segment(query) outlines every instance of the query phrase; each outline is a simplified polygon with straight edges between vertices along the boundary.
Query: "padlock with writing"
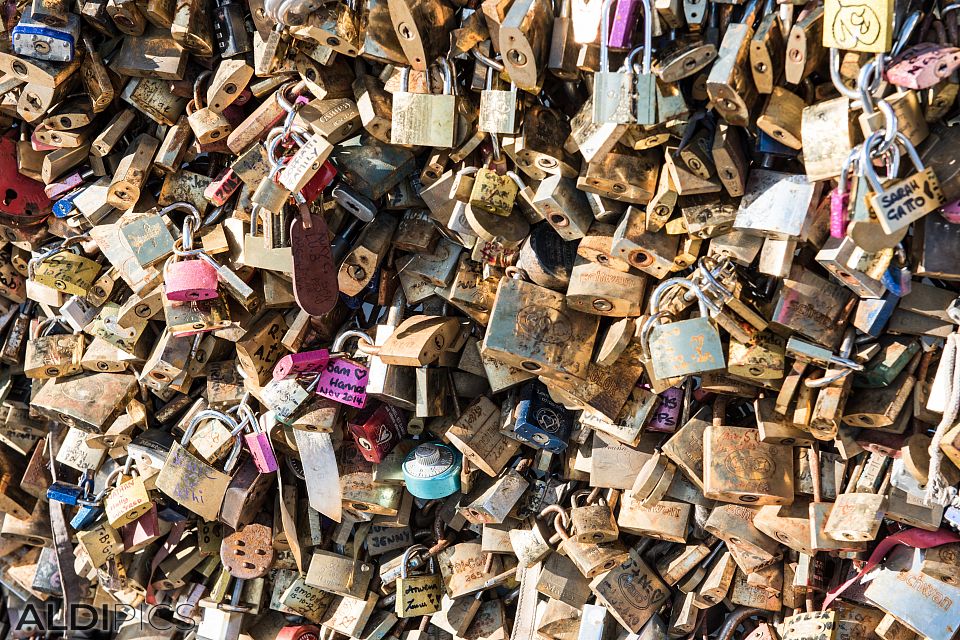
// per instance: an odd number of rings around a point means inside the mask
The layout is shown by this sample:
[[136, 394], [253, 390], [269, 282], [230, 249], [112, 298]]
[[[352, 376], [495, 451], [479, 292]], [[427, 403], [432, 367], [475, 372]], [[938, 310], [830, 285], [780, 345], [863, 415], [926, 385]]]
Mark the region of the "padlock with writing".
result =
[[[593, 492], [580, 491], [571, 496], [571, 507], [568, 515], [570, 522], [571, 534], [577, 541], [585, 543], [591, 542], [596, 543], [611, 542], [619, 538], [619, 531], [610, 506], [605, 497], [599, 495], [591, 500], [591, 493], [599, 493], [598, 489]], [[584, 504], [579, 504], [582, 499]]]
[[[178, 442], [174, 442], [156, 480], [156, 487], [187, 509], [207, 520], [216, 520], [231, 478], [230, 473], [238, 460], [242, 446], [240, 438], [235, 438], [234, 445], [224, 465], [225, 472], [212, 467], [189, 452], [187, 446], [193, 433], [203, 419], [224, 419], [224, 414], [213, 411], [200, 411], [191, 419], [182, 439]], [[227, 421], [231, 428], [239, 433], [239, 425], [227, 415]]]
[[[107, 490], [104, 499], [104, 510], [111, 527], [118, 528], [131, 523], [147, 513], [154, 506], [150, 500], [143, 480], [136, 469], [132, 468], [133, 459], [128, 457], [124, 466], [115, 470], [107, 480], [106, 485], [109, 486], [115, 477], [117, 484], [112, 488]], [[133, 474], [131, 479], [124, 481], [123, 477], [129, 474]]]
[[718, 331], [712, 324], [708, 315], [708, 309], [718, 310], [715, 304], [699, 289], [689, 281], [679, 278], [671, 278], [660, 283], [651, 296], [650, 310], [654, 318], [660, 311], [660, 298], [669, 287], [679, 285], [694, 292], [698, 300], [700, 317], [653, 326], [645, 347], [656, 377], [661, 379], [723, 369], [725, 362]]
[[448, 62], [444, 61], [440, 66], [443, 77], [443, 90], [442, 95], [411, 93], [409, 89], [410, 68], [401, 69], [401, 89], [393, 95], [393, 105], [390, 143], [400, 145], [411, 145], [448, 148], [454, 145], [456, 97], [454, 93], [453, 75]]
[[405, 551], [402, 558], [401, 576], [396, 579], [396, 596], [395, 615], [400, 618], [405, 618], [431, 614], [440, 610], [440, 601], [442, 589], [440, 576], [435, 570], [435, 563], [432, 556], [429, 562], [429, 571], [427, 575], [412, 576], [408, 575], [410, 558], [415, 554], [427, 552], [427, 548], [422, 545], [414, 545]]
[[[331, 357], [320, 375], [317, 385], [316, 394], [322, 397], [344, 404], [358, 408], [363, 408], [366, 403], [366, 385], [369, 371], [367, 367], [345, 356]], [[359, 331], [343, 331], [335, 340], [331, 349], [331, 355], [341, 353], [347, 340], [354, 338], [360, 339], [360, 348], [373, 348], [372, 342], [367, 334]]]

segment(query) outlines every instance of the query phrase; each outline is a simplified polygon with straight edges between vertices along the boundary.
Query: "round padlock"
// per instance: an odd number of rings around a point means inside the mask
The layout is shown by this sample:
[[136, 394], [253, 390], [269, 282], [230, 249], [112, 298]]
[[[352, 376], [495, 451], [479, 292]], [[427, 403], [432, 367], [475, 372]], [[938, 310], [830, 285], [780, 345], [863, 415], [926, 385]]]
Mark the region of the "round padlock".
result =
[[462, 458], [459, 452], [446, 444], [435, 442], [422, 443], [409, 453], [403, 462], [402, 470], [407, 489], [413, 496], [423, 499], [443, 498], [452, 494], [460, 489], [460, 473], [462, 465]]

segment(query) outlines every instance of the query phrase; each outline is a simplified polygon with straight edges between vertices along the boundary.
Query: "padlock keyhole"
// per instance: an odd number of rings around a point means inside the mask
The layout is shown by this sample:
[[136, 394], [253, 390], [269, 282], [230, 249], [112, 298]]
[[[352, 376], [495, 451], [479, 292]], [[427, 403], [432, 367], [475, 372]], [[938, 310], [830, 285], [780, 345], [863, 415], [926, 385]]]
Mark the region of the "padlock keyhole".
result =
[[3, 201], [3, 205], [8, 206], [18, 197], [18, 193], [12, 188], [6, 188], [5, 193]]

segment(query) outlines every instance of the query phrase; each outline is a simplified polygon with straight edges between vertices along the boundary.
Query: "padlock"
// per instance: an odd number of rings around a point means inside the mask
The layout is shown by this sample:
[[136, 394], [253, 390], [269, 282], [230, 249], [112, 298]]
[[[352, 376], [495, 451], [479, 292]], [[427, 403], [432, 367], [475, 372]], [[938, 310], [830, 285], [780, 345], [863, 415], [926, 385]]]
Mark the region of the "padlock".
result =
[[404, 552], [401, 562], [401, 575], [396, 580], [396, 597], [395, 614], [399, 619], [430, 614], [440, 610], [441, 584], [441, 577], [435, 570], [434, 560], [431, 556], [429, 563], [429, 574], [417, 576], [408, 576], [410, 558], [413, 554], [426, 552], [427, 548], [422, 545], [413, 545]]
[[[206, 71], [197, 76], [194, 86], [194, 98], [187, 106], [188, 123], [198, 142], [203, 146], [226, 138], [232, 130], [232, 125], [221, 112], [215, 110], [209, 106], [202, 107], [203, 102], [200, 98], [202, 84], [210, 78], [212, 72]], [[189, 4], [189, 2], [181, 2], [177, 4]]]
[[586, 578], [593, 578], [619, 565], [627, 558], [628, 552], [619, 540], [600, 544], [594, 542], [584, 543], [580, 542], [571, 536], [568, 530], [568, 521], [567, 515], [558, 513], [554, 520], [554, 526], [561, 539], [560, 548]]
[[[366, 403], [366, 388], [368, 373], [368, 368], [347, 357], [338, 357], [330, 359], [318, 379], [316, 393], [320, 396], [344, 404], [358, 408], [363, 408]], [[357, 331], [343, 331], [335, 340], [332, 347], [332, 353], [339, 353], [346, 341], [352, 338], [357, 338], [361, 341], [361, 345], [372, 345], [372, 341], [365, 333]]]
[[[595, 502], [590, 502], [589, 492], [577, 492], [571, 498], [571, 508], [569, 512], [571, 535], [579, 542], [601, 543], [615, 541], [619, 536], [619, 530], [611, 509], [604, 496], [598, 496]], [[579, 499], [586, 499], [586, 504], [578, 506]]]
[[182, 439], [178, 442], [174, 442], [156, 480], [156, 487], [187, 509], [207, 520], [215, 520], [219, 514], [225, 493], [230, 481], [230, 473], [235, 466], [241, 450], [241, 441], [239, 437], [239, 425], [231, 418], [226, 418], [231, 427], [231, 432], [238, 431], [232, 450], [224, 465], [225, 473], [205, 463], [191, 454], [186, 448], [194, 431], [202, 420], [210, 418], [220, 420], [224, 419], [224, 414], [212, 411], [199, 411], [190, 421]]
[[27, 343], [23, 364], [24, 374], [31, 378], [42, 379], [66, 377], [81, 372], [81, 359], [85, 344], [84, 334], [80, 333], [49, 335], [49, 331], [62, 321], [58, 318], [54, 317], [37, 324], [35, 331]]
[[444, 63], [440, 65], [444, 80], [442, 95], [421, 94], [409, 92], [409, 67], [401, 70], [401, 89], [394, 94], [390, 140], [391, 144], [424, 146], [446, 148], [452, 147], [454, 142], [456, 97], [454, 93], [452, 73], [448, 65]]
[[442, 443], [426, 442], [413, 449], [406, 457], [402, 464], [403, 476], [408, 491], [416, 497], [424, 499], [442, 498], [458, 491], [460, 487], [460, 472], [462, 464], [462, 456], [456, 449]]
[[[925, 168], [914, 147], [906, 136], [898, 132], [896, 138], [899, 143], [904, 146], [917, 172], [906, 179], [884, 187], [881, 183], [871, 162], [861, 157], [860, 166], [875, 193], [869, 197], [869, 201], [884, 231], [892, 236], [923, 216], [939, 208], [945, 201], [936, 176], [930, 168]], [[871, 149], [874, 141], [880, 139], [882, 132], [873, 132], [864, 144], [862, 149]]]
[[656, 317], [660, 310], [660, 298], [669, 286], [679, 285], [693, 292], [698, 300], [700, 317], [693, 319], [654, 325], [645, 345], [646, 356], [651, 362], [656, 377], [662, 379], [725, 368], [725, 362], [717, 331], [707, 315], [708, 309], [717, 307], [698, 288], [687, 280], [679, 278], [671, 278], [661, 283], [651, 296], [650, 309], [652, 317]]
[[270, 437], [263, 429], [252, 409], [246, 403], [242, 403], [237, 407], [242, 418], [240, 425], [243, 429], [250, 429], [252, 433], [245, 433], [243, 438], [258, 470], [264, 474], [275, 472], [279, 467]]
[[[176, 260], [172, 255], [163, 266], [166, 298], [173, 301], [188, 302], [212, 299], [218, 297], [218, 274], [216, 268], [206, 261], [199, 259]], [[199, 215], [195, 210], [185, 218], [183, 230], [183, 248], [179, 254], [175, 249], [176, 258], [197, 255], [197, 250], [193, 248], [193, 234], [200, 223]]]
[[[138, 471], [132, 468], [133, 459], [129, 458], [123, 467], [116, 470], [109, 476], [105, 484], [109, 487], [115, 476], [117, 483], [112, 489], [108, 489], [103, 499], [104, 511], [111, 527], [120, 528], [140, 518], [153, 508], [153, 504], [150, 500], [143, 480], [140, 476]], [[123, 481], [123, 476], [130, 473], [134, 474], [131, 480]]]

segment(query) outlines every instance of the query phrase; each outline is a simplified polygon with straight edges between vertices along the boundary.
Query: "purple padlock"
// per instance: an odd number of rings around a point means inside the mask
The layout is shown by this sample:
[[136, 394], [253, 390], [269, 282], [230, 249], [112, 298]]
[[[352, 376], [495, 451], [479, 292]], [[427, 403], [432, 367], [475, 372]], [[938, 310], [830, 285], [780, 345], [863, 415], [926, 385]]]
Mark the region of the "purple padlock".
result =
[[323, 371], [330, 359], [326, 348], [298, 353], [288, 354], [280, 358], [275, 366], [273, 373], [273, 379], [277, 381], [307, 373], [319, 373]]
[[633, 35], [635, 31], [639, 16], [640, 0], [617, 0], [608, 41], [608, 47], [615, 49], [628, 49], [632, 47]]
[[368, 381], [368, 368], [347, 358], [337, 358], [329, 361], [321, 374], [317, 385], [316, 394], [329, 399], [358, 408], [363, 408], [366, 403], [366, 389]]
[[205, 261], [196, 259], [191, 259], [175, 262], [168, 262], [164, 269], [164, 279], [165, 295], [169, 301], [189, 302], [212, 299], [218, 297], [218, 277], [216, 269]]
[[659, 394], [659, 400], [653, 411], [653, 415], [645, 428], [649, 431], [664, 433], [673, 433], [677, 430], [681, 407], [683, 394], [684, 392], [682, 387], [672, 387]]

